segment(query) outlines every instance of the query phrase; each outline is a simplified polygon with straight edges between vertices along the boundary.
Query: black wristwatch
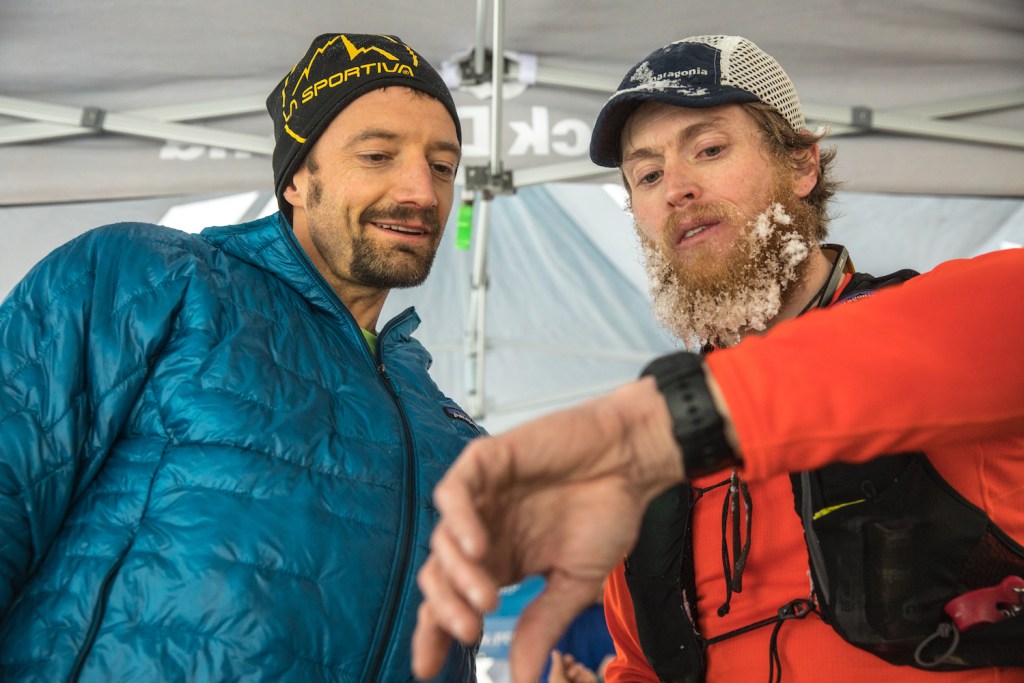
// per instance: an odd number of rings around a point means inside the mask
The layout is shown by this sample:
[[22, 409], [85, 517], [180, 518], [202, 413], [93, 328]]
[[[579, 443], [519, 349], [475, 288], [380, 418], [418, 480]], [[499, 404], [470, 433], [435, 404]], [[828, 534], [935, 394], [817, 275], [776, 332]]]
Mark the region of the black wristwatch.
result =
[[641, 373], [641, 377], [649, 375], [654, 377], [658, 387], [665, 399], [673, 421], [673, 433], [682, 450], [682, 456], [685, 475], [688, 480], [739, 464], [739, 460], [725, 437], [723, 419], [716, 408], [707, 385], [702, 356], [689, 352], [676, 352], [656, 359], [647, 365]]

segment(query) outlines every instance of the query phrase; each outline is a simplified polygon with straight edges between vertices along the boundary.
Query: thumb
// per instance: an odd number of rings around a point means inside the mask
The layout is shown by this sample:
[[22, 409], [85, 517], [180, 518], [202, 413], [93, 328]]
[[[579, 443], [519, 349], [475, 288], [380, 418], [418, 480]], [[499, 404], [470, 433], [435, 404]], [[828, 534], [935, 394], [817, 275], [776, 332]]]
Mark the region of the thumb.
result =
[[593, 597], [584, 585], [577, 581], [571, 581], [558, 586], [549, 583], [541, 594], [531, 602], [521, 614], [510, 648], [509, 658], [512, 680], [516, 683], [525, 683], [538, 680], [546, 658], [574, 618], [582, 609], [593, 601]]

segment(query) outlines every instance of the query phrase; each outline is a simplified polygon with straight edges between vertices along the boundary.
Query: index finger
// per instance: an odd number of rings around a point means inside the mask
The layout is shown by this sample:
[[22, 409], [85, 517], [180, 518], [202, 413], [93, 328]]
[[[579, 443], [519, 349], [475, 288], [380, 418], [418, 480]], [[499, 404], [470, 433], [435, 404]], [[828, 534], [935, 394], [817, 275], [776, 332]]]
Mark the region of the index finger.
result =
[[486, 557], [488, 545], [488, 535], [477, 505], [478, 497], [488, 494], [488, 486], [492, 494], [498, 483], [489, 480], [486, 464], [490, 452], [495, 450], [495, 440], [491, 437], [482, 437], [470, 443], [435, 488], [433, 498], [436, 506], [441, 514], [440, 524], [445, 526], [448, 533], [458, 544], [466, 558], [479, 561]]

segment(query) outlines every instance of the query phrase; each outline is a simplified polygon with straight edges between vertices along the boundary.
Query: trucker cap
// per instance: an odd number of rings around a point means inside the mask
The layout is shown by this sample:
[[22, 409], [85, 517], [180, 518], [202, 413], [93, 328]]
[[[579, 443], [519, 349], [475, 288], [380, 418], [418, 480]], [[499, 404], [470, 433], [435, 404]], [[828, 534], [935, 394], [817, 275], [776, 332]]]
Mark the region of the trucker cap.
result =
[[805, 128], [805, 119], [794, 85], [777, 61], [746, 38], [720, 35], [690, 37], [669, 44], [654, 51], [630, 70], [599, 113], [591, 139], [590, 156], [595, 164], [606, 167], [619, 167], [621, 159], [621, 134], [628, 117], [645, 102], [652, 101], [690, 108], [705, 108], [729, 103], [762, 102], [776, 110], [797, 132]]

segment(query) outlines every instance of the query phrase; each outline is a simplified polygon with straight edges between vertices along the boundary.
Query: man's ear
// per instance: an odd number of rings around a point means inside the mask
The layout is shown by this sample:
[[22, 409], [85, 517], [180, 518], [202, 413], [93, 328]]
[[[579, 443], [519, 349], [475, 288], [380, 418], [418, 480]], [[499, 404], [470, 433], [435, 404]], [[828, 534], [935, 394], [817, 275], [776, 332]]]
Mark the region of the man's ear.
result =
[[816, 142], [812, 147], [793, 158], [794, 190], [796, 195], [803, 198], [810, 194], [818, 181], [820, 172], [820, 151], [819, 146]]
[[285, 200], [289, 202], [293, 207], [304, 207], [309, 178], [309, 172], [306, 164], [301, 164], [293, 175], [291, 180], [285, 189], [283, 195]]

